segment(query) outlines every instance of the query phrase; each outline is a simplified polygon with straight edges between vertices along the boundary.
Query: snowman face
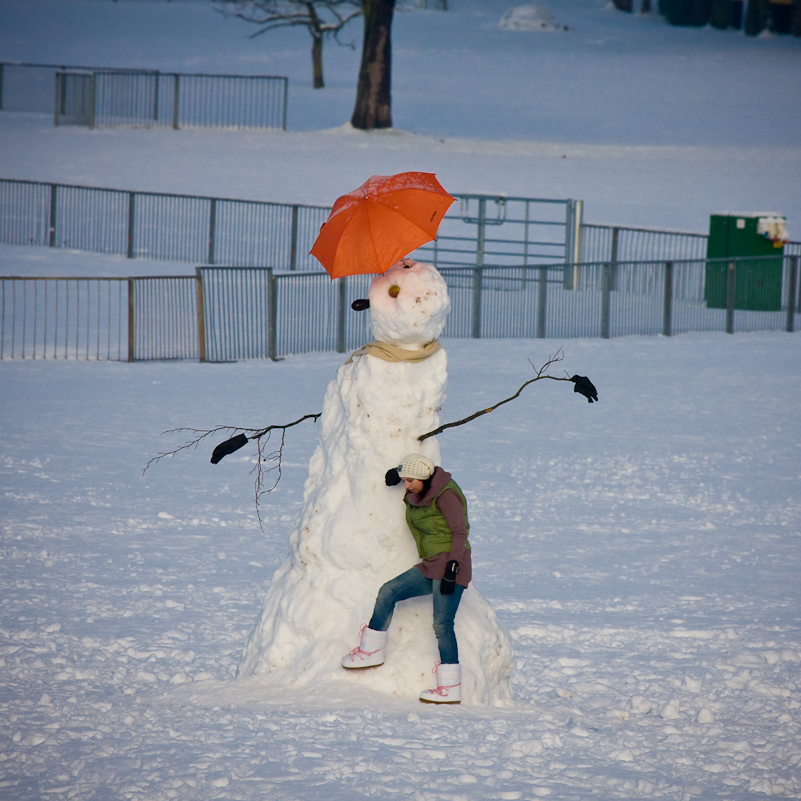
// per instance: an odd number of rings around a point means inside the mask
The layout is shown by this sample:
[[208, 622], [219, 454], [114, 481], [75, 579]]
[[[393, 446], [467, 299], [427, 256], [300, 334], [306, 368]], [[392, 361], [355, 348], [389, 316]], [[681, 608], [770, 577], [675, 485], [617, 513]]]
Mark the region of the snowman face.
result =
[[372, 331], [377, 340], [405, 347], [422, 346], [438, 338], [444, 328], [450, 306], [446, 283], [433, 266], [407, 258], [393, 265], [383, 274], [372, 281], [368, 294]]

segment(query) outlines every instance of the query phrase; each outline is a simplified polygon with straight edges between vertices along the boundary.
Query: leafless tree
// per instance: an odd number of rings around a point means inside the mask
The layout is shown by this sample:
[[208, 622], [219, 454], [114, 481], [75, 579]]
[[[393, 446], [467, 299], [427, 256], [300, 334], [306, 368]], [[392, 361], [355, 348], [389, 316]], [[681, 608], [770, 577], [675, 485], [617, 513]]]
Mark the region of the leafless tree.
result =
[[340, 45], [339, 34], [348, 22], [362, 14], [360, 0], [213, 0], [221, 12], [258, 25], [258, 30], [250, 36], [250, 39], [272, 30], [287, 27], [305, 27], [312, 38], [312, 50], [313, 84], [314, 88], [324, 88], [324, 83], [322, 54], [324, 38], [331, 35]]
[[356, 128], [364, 130], [386, 128], [392, 127], [391, 103], [391, 28], [396, 0], [361, 0], [364, 23], [363, 48], [357, 88], [357, 95], [351, 123]]

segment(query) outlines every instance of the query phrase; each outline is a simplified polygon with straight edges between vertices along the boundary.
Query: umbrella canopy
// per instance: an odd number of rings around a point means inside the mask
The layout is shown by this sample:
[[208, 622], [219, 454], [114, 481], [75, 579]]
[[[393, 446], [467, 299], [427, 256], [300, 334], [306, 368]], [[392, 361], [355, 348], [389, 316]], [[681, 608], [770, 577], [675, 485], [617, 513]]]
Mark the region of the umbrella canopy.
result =
[[439, 183], [433, 173], [406, 172], [391, 176], [373, 176], [359, 187], [337, 199], [310, 252], [325, 268], [332, 278], [365, 273], [383, 273], [393, 264], [421, 245], [433, 240], [442, 218], [454, 200]]

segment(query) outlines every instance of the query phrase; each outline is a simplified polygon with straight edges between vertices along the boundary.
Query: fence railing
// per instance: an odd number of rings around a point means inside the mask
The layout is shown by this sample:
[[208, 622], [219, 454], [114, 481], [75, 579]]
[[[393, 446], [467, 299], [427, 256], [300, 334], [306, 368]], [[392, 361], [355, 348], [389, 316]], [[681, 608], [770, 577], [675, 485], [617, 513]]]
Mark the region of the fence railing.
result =
[[[369, 316], [351, 311], [351, 301], [366, 294], [370, 276], [355, 276], [332, 282], [325, 273], [277, 272], [269, 268], [203, 267], [193, 276], [117, 278], [0, 278], [0, 359], [71, 359], [116, 360], [193, 359], [216, 362], [263, 358], [277, 359], [294, 353], [353, 350], [369, 339]], [[739, 259], [566, 264], [442, 268], [453, 306], [443, 335], [447, 338], [532, 338], [617, 337], [629, 335], [670, 335], [700, 331], [798, 331], [801, 320], [800, 256]]]
[[286, 129], [288, 93], [288, 79], [283, 76], [194, 74], [96, 67], [0, 62], [0, 110], [53, 113], [55, 125], [83, 125], [91, 128], [127, 126], [143, 127], [204, 128]]
[[582, 261], [589, 262], [597, 261], [622, 262], [649, 261], [669, 259], [680, 260], [701, 259], [706, 257], [708, 235], [704, 234], [670, 231], [638, 227], [601, 225], [585, 223], [582, 227]]
[[[270, 265], [276, 270], [321, 272], [322, 268], [309, 252], [330, 207], [131, 191], [0, 178], [0, 243], [61, 247], [142, 258], [237, 266]], [[457, 199], [440, 225], [437, 241], [418, 250], [419, 256], [439, 266], [498, 264], [533, 264], [580, 260], [581, 201], [456, 194]]]

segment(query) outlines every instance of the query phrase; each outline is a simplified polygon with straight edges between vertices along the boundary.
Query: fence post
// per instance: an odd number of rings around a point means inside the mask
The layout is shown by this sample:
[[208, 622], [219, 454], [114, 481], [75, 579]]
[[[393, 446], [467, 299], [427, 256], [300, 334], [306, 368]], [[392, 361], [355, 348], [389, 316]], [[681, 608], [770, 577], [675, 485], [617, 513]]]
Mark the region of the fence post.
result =
[[283, 109], [282, 118], [282, 130], [286, 130], [287, 120], [288, 92], [288, 77], [285, 77], [283, 81], [284, 85]]
[[179, 103], [180, 81], [180, 75], [177, 73], [173, 74], [174, 82], [173, 117], [173, 122], [172, 126], [174, 130], [179, 130]]
[[345, 353], [345, 310], [346, 304], [345, 279], [343, 276], [339, 282], [338, 290], [337, 313], [336, 349], [338, 353]]
[[51, 184], [50, 199], [49, 230], [49, 247], [56, 247], [56, 235], [57, 213], [57, 194], [58, 184]]
[[481, 314], [482, 300], [483, 278], [483, 267], [477, 267], [474, 269], [473, 282], [472, 324], [472, 329], [471, 336], [474, 338], [481, 338]]
[[135, 202], [136, 192], [128, 192], [128, 198], [129, 202], [128, 213], [127, 249], [127, 258], [131, 259], [135, 258]]
[[485, 244], [486, 197], [478, 197], [477, 241], [476, 248], [476, 267], [480, 269], [483, 267]]
[[54, 117], [54, 126], [58, 127], [61, 108], [61, 104], [62, 88], [63, 76], [60, 72], [56, 71], [55, 76], [55, 94]]
[[729, 261], [727, 267], [726, 298], [726, 333], [734, 334], [734, 317], [736, 293], [736, 261]]
[[197, 315], [197, 332], [198, 344], [199, 362], [206, 362], [205, 318], [204, 309], [204, 291], [201, 267], [196, 267], [196, 293]]
[[566, 207], [565, 260], [564, 289], [578, 289], [580, 281], [578, 266], [582, 259], [582, 247], [581, 236], [583, 209], [583, 200], [568, 200]]
[[291, 227], [290, 234], [290, 256], [289, 271], [296, 271], [297, 261], [297, 249], [298, 227], [298, 219], [299, 209], [298, 205], [291, 205], [291, 219], [290, 223]]
[[547, 298], [547, 267], [541, 266], [539, 268], [537, 305], [536, 338], [545, 338], [546, 334]]
[[267, 331], [268, 358], [272, 361], [276, 361], [277, 325], [277, 284], [272, 268], [267, 268], [268, 296], [268, 333]]
[[620, 229], [617, 227], [613, 227], [612, 232], [611, 250], [610, 259], [612, 265], [611, 278], [611, 289], [616, 290], [618, 283], [618, 263], [619, 239]]
[[668, 260], [665, 264], [664, 287], [663, 310], [663, 335], [668, 337], [672, 335], [672, 303], [673, 281], [673, 262]]
[[93, 130], [95, 126], [96, 108], [96, 89], [97, 73], [93, 72], [92, 71], [90, 83], [89, 114], [89, 129]]
[[601, 337], [605, 339], [610, 339], [610, 314], [611, 292], [611, 278], [612, 264], [607, 262], [602, 265], [602, 288], [601, 311]]
[[135, 362], [135, 354], [134, 341], [135, 333], [134, 310], [134, 278], [130, 277], [127, 279], [128, 291], [127, 303], [128, 309], [128, 362]]
[[790, 271], [789, 278], [788, 299], [786, 325], [786, 331], [790, 333], [794, 332], [794, 321], [796, 310], [796, 294], [798, 286], [798, 256], [791, 256], [789, 267]]
[[211, 197], [210, 201], [209, 218], [208, 263], [213, 265], [215, 256], [215, 245], [216, 223], [216, 199]]

